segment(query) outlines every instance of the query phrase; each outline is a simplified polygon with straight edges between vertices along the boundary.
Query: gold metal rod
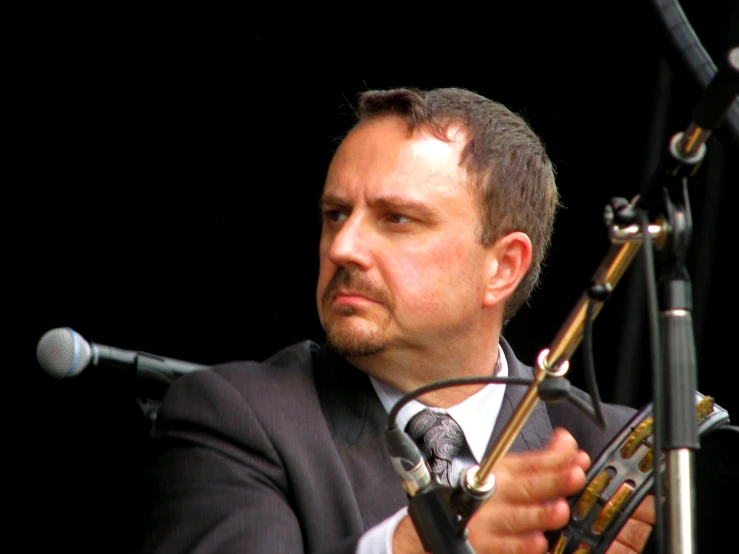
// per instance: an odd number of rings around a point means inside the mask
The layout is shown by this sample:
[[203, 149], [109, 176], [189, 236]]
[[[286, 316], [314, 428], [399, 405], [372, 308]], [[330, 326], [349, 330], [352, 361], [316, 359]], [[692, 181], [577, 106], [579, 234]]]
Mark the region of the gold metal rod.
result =
[[698, 126], [691, 124], [684, 134], [681, 141], [682, 153], [687, 157], [691, 157], [697, 154], [701, 145], [707, 142], [708, 139], [711, 134], [711, 130], [704, 129]]
[[[487, 482], [489, 475], [508, 451], [539, 401], [538, 386], [546, 377], [560, 377], [566, 374], [569, 364], [568, 360], [581, 341], [587, 314], [588, 293], [585, 291], [556, 336], [549, 350], [543, 350], [540, 354], [534, 376], [534, 380], [490, 453], [483, 461], [475, 476], [473, 487], [482, 487]], [[595, 273], [592, 282], [603, 285], [608, 285], [613, 289], [621, 279], [643, 243], [643, 238], [635, 238], [620, 245], [611, 247]], [[597, 316], [603, 305], [601, 301], [596, 303], [592, 318]]]
[[[546, 361], [546, 368], [555, 368], [564, 360], [569, 360], [581, 341], [587, 314], [588, 295], [585, 291], [580, 297], [578, 302], [552, 343]], [[603, 261], [594, 275], [592, 282], [603, 285], [609, 285], [611, 289], [614, 289], [637, 254], [644, 240], [625, 242], [620, 246], [612, 246]], [[600, 312], [603, 306], [603, 302], [595, 302], [593, 317], [595, 318]]]
[[524, 397], [519, 405], [490, 453], [482, 463], [475, 477], [475, 485], [481, 485], [486, 483], [489, 474], [494, 468], [498, 462], [508, 451], [539, 400], [538, 393], [538, 384], [548, 375], [544, 370], [538, 369], [534, 376], [534, 381], [527, 391]]

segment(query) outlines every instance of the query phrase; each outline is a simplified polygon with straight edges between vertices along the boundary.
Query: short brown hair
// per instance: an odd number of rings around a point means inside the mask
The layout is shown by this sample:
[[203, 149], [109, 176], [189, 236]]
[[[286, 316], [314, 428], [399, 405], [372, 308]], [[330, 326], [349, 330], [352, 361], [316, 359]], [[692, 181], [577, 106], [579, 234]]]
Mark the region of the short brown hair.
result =
[[461, 124], [467, 132], [467, 142], [462, 152], [460, 165], [476, 179], [473, 184], [480, 193], [481, 243], [487, 245], [494, 243], [498, 238], [514, 231], [521, 231], [529, 236], [533, 249], [531, 266], [506, 304], [503, 323], [509, 321], [527, 300], [539, 281], [542, 263], [550, 245], [554, 219], [559, 203], [559, 197], [554, 178], [555, 170], [541, 140], [524, 119], [503, 105], [468, 90], [457, 88], [445, 88], [426, 91], [408, 88], [389, 90], [371, 90], [360, 93], [358, 101], [358, 124], [370, 118], [392, 114], [405, 118], [411, 132], [419, 128], [428, 128], [438, 139], [450, 141], [447, 131], [450, 124]]

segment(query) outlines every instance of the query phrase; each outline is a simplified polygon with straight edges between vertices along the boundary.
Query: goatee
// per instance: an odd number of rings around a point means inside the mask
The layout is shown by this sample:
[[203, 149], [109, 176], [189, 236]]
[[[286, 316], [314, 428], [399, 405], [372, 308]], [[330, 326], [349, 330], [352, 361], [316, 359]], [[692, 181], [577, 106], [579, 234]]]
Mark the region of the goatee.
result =
[[332, 306], [333, 292], [340, 287], [365, 295], [384, 306], [388, 311], [392, 311], [392, 298], [383, 290], [372, 286], [359, 271], [346, 268], [338, 268], [322, 293], [322, 324], [326, 333], [327, 341], [331, 348], [342, 356], [368, 356], [379, 353], [385, 349], [385, 338], [379, 330], [353, 329], [351, 323], [346, 321], [358, 312], [354, 307], [345, 305], [337, 307]]

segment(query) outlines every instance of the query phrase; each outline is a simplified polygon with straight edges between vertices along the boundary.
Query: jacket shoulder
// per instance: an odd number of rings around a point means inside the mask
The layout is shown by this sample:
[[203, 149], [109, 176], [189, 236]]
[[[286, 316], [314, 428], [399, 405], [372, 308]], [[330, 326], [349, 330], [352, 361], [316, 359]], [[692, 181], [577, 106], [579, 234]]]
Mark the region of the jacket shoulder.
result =
[[[628, 406], [611, 403], [602, 403], [603, 414], [605, 422], [605, 429], [599, 429], [594, 420], [571, 402], [566, 400], [555, 404], [548, 404], [547, 408], [553, 427], [565, 427], [577, 441], [581, 448], [587, 451], [591, 458], [595, 459], [621, 431], [635, 415], [637, 410]], [[592, 397], [584, 391], [573, 386], [572, 393], [587, 403], [592, 406]]]

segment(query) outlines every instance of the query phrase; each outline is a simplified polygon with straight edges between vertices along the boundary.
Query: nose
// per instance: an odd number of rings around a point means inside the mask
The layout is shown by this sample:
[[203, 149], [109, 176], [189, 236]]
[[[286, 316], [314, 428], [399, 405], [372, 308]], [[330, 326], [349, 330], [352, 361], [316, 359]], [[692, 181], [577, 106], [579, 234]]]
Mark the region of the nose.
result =
[[341, 227], [328, 237], [327, 256], [331, 263], [339, 267], [354, 267], [365, 270], [372, 265], [371, 231], [366, 228], [366, 224], [361, 216], [353, 214], [344, 221]]

